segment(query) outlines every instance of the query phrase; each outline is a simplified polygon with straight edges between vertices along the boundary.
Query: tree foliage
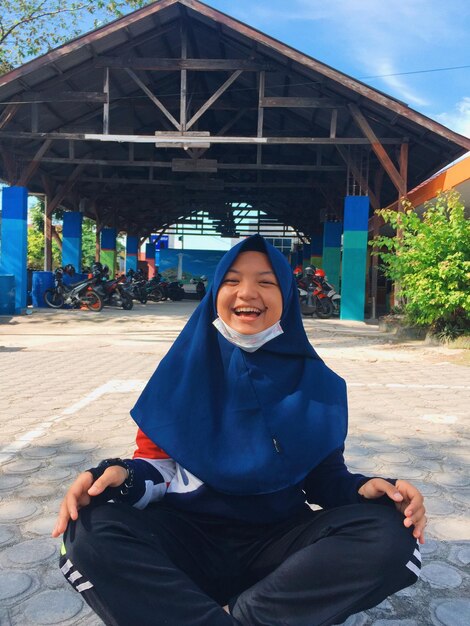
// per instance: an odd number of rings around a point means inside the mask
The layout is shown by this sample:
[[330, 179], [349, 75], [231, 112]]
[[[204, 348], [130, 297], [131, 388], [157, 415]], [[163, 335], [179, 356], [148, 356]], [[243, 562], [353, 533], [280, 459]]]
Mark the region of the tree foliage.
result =
[[100, 0], [83, 0], [79, 1], [63, 0], [2, 0], [0, 7], [0, 74], [10, 70], [27, 60], [45, 52], [85, 32], [102, 25], [113, 18], [119, 17], [150, 2], [143, 0], [114, 0], [110, 1]]
[[[29, 212], [29, 216], [31, 224], [28, 230], [28, 242], [27, 263], [28, 269], [39, 270], [43, 270], [44, 266], [44, 204], [39, 200], [38, 203], [32, 207]], [[56, 241], [52, 240], [52, 259], [53, 267], [57, 267], [61, 265], [61, 252]]]
[[[29, 211], [30, 226], [28, 230], [28, 269], [42, 270], [44, 266], [44, 204], [39, 200]], [[96, 231], [96, 224], [92, 219], [84, 217], [82, 227], [82, 267], [90, 267], [95, 259]], [[52, 262], [53, 268], [62, 266], [62, 253], [56, 240], [52, 239]], [[53, 215], [53, 221], [61, 220], [63, 216], [63, 210], [57, 210]], [[60, 234], [62, 227], [57, 224], [56, 229]], [[75, 268], [79, 273], [82, 268]]]
[[392, 227], [400, 231], [400, 235], [393, 237], [377, 237], [373, 244], [382, 260], [385, 273], [388, 277], [399, 284], [404, 303], [404, 313], [410, 323], [423, 326], [431, 326], [435, 331], [452, 325], [463, 332], [470, 324], [470, 223], [465, 216], [465, 209], [457, 192], [449, 191], [439, 195], [435, 201], [426, 203], [422, 218], [417, 214], [411, 204], [406, 205], [404, 213], [386, 209], [376, 211]]

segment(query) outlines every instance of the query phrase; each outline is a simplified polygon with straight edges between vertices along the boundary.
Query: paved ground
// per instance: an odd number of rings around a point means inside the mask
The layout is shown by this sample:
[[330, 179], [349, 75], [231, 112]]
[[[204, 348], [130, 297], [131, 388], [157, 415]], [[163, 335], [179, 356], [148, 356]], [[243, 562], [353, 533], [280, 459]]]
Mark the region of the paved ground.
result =
[[[194, 306], [191, 302], [138, 305], [129, 313], [106, 310], [100, 314], [78, 311], [36, 311], [30, 316], [0, 319], [0, 626], [32, 626], [47, 624], [97, 626], [101, 623], [66, 584], [56, 565], [60, 542], [49, 537], [61, 497], [75, 474], [108, 456], [128, 456], [133, 448], [134, 427], [128, 413], [142, 386], [183, 325]], [[375, 609], [348, 619], [347, 626], [468, 626], [470, 622], [469, 575], [470, 551], [470, 520], [465, 515], [470, 503], [470, 486], [468, 434], [468, 411], [470, 395], [470, 369], [463, 364], [462, 353], [415, 343], [398, 345], [372, 325], [307, 319], [305, 323], [310, 338], [328, 364], [348, 380], [350, 404], [350, 432], [347, 458], [351, 468], [373, 475], [397, 476], [412, 479], [425, 493], [430, 516], [422, 579], [417, 585], [394, 596]]]

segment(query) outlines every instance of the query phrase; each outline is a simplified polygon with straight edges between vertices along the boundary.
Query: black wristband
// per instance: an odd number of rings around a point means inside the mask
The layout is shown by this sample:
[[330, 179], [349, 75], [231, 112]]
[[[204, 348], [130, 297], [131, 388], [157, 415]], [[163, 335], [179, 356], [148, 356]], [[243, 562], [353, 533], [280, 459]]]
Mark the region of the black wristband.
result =
[[123, 467], [127, 472], [127, 477], [121, 487], [115, 489], [119, 489], [119, 493], [124, 496], [128, 494], [129, 490], [132, 488], [134, 481], [134, 468], [128, 463], [126, 461], [119, 458], [112, 458], [101, 461], [97, 467], [94, 467], [87, 470], [92, 474], [94, 483], [99, 477], [101, 477], [108, 467], [117, 466]]

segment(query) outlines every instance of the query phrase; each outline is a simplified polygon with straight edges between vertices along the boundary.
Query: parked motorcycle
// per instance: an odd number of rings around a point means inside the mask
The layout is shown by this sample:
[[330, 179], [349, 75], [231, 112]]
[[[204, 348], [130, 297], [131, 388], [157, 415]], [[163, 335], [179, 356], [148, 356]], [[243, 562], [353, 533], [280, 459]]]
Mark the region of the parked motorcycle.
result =
[[158, 302], [165, 299], [164, 288], [164, 283], [161, 282], [161, 278], [162, 278], [160, 274], [156, 274], [156, 275], [145, 283], [144, 288], [145, 297], [149, 300], [153, 301]]
[[56, 268], [54, 275], [54, 287], [45, 291], [44, 295], [44, 299], [47, 305], [52, 308], [60, 308], [66, 305], [76, 308], [80, 308], [85, 305], [89, 310], [97, 312], [101, 311], [103, 307], [103, 300], [93, 287], [93, 280], [89, 278], [68, 286], [64, 284], [63, 279], [64, 273], [72, 276], [76, 273], [72, 265], [68, 265], [63, 268]]
[[323, 289], [319, 281], [314, 278], [314, 271], [309, 271], [313, 268], [305, 268], [305, 277], [301, 273], [297, 273], [296, 278], [297, 286], [299, 294], [300, 305], [302, 314], [312, 316], [316, 314], [319, 319], [327, 319], [331, 317], [333, 313], [333, 306], [332, 302]]
[[185, 292], [181, 285], [182, 284], [177, 281], [168, 282], [164, 281], [159, 283], [159, 289], [162, 291], [164, 300], [180, 301], [185, 297]]
[[162, 280], [162, 276], [160, 274], [156, 274], [153, 278], [148, 281], [145, 287], [148, 299], [158, 302], [164, 300], [180, 301], [184, 298], [185, 292], [181, 285], [178, 281], [174, 281], [170, 282]]
[[207, 276], [203, 275], [199, 278], [194, 278], [194, 277], [190, 279], [190, 284], [195, 284], [196, 286], [196, 293], [198, 300], [202, 300], [206, 293], [206, 285], [208, 281]]
[[126, 277], [126, 280], [123, 284], [124, 287], [133, 299], [137, 300], [143, 304], [147, 303], [148, 297], [147, 292], [145, 287], [147, 282], [145, 279], [141, 270], [133, 271], [135, 270], [129, 270]]
[[339, 315], [340, 311], [341, 297], [336, 291], [333, 285], [329, 283], [326, 275], [323, 269], [317, 267], [314, 274], [315, 278], [319, 281], [323, 290], [331, 301], [333, 306], [333, 315]]
[[109, 268], [103, 265], [99, 262], [95, 262], [92, 266], [92, 270], [91, 275], [95, 291], [99, 294], [105, 305], [121, 307], [125, 310], [131, 310], [133, 307], [133, 301], [131, 296], [125, 289], [122, 283], [123, 277], [113, 279], [109, 281]]

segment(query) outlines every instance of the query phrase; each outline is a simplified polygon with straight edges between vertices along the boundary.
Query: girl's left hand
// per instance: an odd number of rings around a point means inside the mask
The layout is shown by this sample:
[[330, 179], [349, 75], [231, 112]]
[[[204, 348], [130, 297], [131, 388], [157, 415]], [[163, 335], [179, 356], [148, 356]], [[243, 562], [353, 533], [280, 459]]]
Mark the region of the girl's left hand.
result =
[[424, 499], [419, 490], [410, 483], [404, 480], [396, 480], [396, 486], [381, 478], [373, 478], [365, 483], [358, 491], [360, 495], [368, 499], [375, 499], [387, 495], [390, 499], [394, 501], [396, 507], [405, 517], [403, 524], [408, 528], [414, 525], [413, 535], [421, 544], [425, 544], [424, 531], [427, 521], [424, 504]]

